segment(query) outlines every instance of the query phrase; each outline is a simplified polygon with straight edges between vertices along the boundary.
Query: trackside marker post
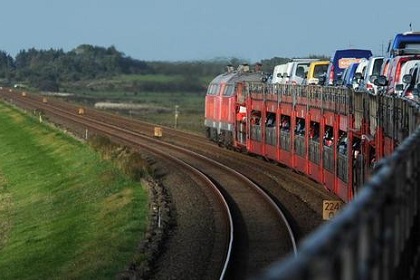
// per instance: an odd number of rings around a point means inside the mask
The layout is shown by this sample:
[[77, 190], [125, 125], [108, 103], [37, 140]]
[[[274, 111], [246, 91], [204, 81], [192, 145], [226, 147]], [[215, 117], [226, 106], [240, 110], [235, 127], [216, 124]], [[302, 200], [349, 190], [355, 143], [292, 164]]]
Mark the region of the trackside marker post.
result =
[[340, 210], [343, 204], [343, 202], [338, 200], [324, 200], [323, 203], [323, 220], [329, 220], [333, 218]]
[[162, 137], [162, 128], [160, 127], [154, 127], [154, 136], [156, 137], [160, 137], [158, 138]]

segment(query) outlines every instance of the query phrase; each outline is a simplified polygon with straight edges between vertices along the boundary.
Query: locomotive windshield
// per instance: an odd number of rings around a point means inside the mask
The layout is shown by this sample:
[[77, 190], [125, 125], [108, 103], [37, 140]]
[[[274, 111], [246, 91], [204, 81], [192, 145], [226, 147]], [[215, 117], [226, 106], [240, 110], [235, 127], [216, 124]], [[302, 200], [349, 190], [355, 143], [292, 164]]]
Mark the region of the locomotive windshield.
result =
[[220, 85], [218, 84], [210, 84], [207, 91], [207, 95], [217, 95], [219, 93]]
[[227, 84], [224, 89], [223, 96], [232, 96], [234, 93], [235, 86], [232, 84]]

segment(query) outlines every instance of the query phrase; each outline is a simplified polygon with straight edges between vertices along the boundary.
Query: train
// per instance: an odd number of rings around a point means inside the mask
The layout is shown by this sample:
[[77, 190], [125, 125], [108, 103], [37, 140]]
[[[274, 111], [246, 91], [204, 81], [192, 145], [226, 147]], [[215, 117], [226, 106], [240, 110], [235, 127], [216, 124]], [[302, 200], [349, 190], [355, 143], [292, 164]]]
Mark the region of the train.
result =
[[214, 78], [208, 86], [205, 98], [205, 112], [204, 123], [207, 138], [216, 142], [221, 146], [238, 151], [260, 156], [268, 160], [288, 167], [313, 179], [335, 194], [345, 202], [351, 201], [369, 178], [380, 160], [391, 154], [395, 149], [420, 123], [418, 103], [402, 98], [380, 94], [373, 95], [365, 91], [358, 91], [353, 89], [329, 86], [285, 84], [274, 84], [267, 81], [267, 75], [261, 71], [261, 65], [256, 65], [254, 69], [250, 69], [249, 65], [245, 64], [235, 68], [228, 66], [225, 72]]

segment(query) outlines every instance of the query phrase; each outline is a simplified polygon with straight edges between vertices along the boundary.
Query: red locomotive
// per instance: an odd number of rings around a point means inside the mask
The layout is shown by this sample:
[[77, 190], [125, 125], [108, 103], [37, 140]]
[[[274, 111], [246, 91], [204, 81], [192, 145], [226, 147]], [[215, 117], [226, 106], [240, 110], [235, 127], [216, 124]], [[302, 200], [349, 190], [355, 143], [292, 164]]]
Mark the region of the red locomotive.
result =
[[213, 79], [209, 85], [205, 100], [205, 125], [207, 128], [207, 137], [226, 147], [245, 148], [246, 140], [245, 122], [246, 112], [246, 100], [239, 98], [238, 91], [242, 91], [246, 82], [260, 82], [266, 78], [261, 71], [257, 71], [251, 72], [248, 65], [240, 65], [236, 71], [232, 66], [227, 66], [227, 71]]

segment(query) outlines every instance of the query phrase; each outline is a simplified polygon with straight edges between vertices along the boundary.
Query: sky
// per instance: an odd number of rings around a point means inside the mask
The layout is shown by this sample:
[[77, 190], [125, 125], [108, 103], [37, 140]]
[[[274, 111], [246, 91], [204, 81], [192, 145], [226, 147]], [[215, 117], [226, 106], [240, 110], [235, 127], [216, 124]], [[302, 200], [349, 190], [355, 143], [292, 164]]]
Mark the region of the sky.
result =
[[147, 61], [185, 61], [208, 60], [220, 58], [238, 58], [248, 62], [257, 62], [275, 57], [297, 58], [312, 55], [322, 55], [331, 56], [336, 49], [354, 48], [371, 49], [374, 55], [381, 55], [385, 53], [389, 40], [397, 33], [408, 31], [411, 23], [413, 31], [420, 30], [420, 0], [395, 1], [385, 0], [378, 1], [360, 0], [345, 1], [335, 0], [316, 1], [224, 0], [203, 1], [199, 0], [46, 0], [2, 0], [0, 23], [2, 34], [0, 49], [14, 57], [21, 51], [33, 48], [40, 50], [61, 49], [67, 52], [83, 44], [104, 47], [113, 46], [125, 55], [135, 59]]

